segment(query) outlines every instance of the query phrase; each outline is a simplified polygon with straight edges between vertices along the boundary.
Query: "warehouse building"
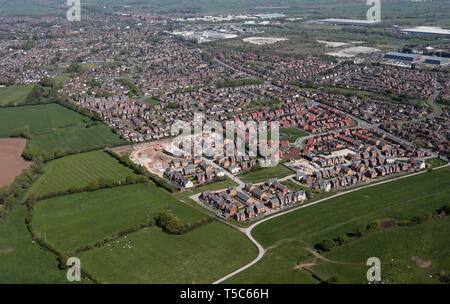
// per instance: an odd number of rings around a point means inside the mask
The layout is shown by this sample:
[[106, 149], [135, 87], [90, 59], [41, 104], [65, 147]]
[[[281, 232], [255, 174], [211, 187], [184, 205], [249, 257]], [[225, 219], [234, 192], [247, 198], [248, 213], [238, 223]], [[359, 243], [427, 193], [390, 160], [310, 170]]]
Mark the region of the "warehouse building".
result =
[[450, 37], [450, 30], [444, 29], [440, 27], [420, 26], [417, 27], [402, 29], [399, 30], [400, 33], [408, 34], [425, 35], [436, 35]]
[[425, 59], [424, 63], [429, 64], [443, 66], [449, 65], [449, 59], [447, 58], [442, 57], [430, 56]]
[[393, 52], [389, 52], [384, 55], [384, 58], [390, 59], [403, 61], [407, 61], [413, 63], [418, 63], [421, 61], [422, 57], [421, 55], [416, 54], [412, 54]]

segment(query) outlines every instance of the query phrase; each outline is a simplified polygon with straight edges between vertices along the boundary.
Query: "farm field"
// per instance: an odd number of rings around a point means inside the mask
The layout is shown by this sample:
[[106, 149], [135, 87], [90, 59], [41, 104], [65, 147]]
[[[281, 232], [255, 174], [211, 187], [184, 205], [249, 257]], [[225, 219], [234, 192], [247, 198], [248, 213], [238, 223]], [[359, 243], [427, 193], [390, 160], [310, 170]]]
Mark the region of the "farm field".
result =
[[60, 128], [48, 133], [32, 137], [28, 147], [35, 150], [52, 153], [56, 151], [71, 153], [83, 151], [87, 149], [99, 149], [110, 146], [125, 144], [126, 142], [113, 133], [108, 127], [102, 124], [87, 128], [85, 127], [84, 123], [80, 123], [66, 128]]
[[183, 283], [187, 284], [200, 283], [211, 283], [229, 273], [251, 261], [256, 255], [256, 248], [243, 234], [219, 222], [214, 222], [202, 226], [181, 236], [170, 235], [156, 227], [134, 233], [120, 239], [118, 243], [112, 243], [97, 249], [81, 253], [79, 257], [85, 270], [91, 274], [95, 279], [103, 283]]
[[100, 151], [89, 152], [66, 157], [49, 162], [45, 167], [45, 173], [34, 182], [30, 190], [40, 195], [47, 193], [60, 191], [72, 188], [81, 188], [87, 186], [90, 182], [96, 181], [100, 178], [104, 178], [116, 182], [123, 180], [130, 175], [134, 175], [132, 170], [120, 164], [117, 160], [110, 156], [106, 152]]
[[260, 183], [272, 178], [276, 178], [280, 179], [290, 175], [296, 174], [295, 173], [283, 165], [279, 164], [274, 167], [260, 168], [254, 171], [244, 174], [239, 177], [243, 182], [248, 183]]
[[30, 235], [26, 229], [24, 222], [26, 211], [26, 206], [18, 206], [10, 215], [7, 219], [0, 223], [0, 284], [36, 284], [43, 283], [48, 284], [52, 283], [55, 284], [67, 283], [65, 272], [58, 269], [58, 263], [55, 256], [51, 253], [43, 250], [37, 243], [33, 243]]
[[[277, 248], [275, 252], [270, 250], [265, 258], [257, 264], [227, 281], [227, 283], [232, 283], [245, 281], [249, 283], [265, 283], [270, 280], [276, 280], [272, 277], [267, 279], [267, 273], [275, 273], [281, 281], [284, 276], [295, 278], [296, 274], [290, 273], [298, 271], [293, 268], [298, 264], [306, 262], [311, 259], [311, 255], [304, 253], [305, 248], [313, 249], [314, 245], [325, 239], [330, 239], [363, 227], [375, 220], [407, 220], [424, 212], [431, 212], [447, 203], [450, 192], [450, 171], [447, 168], [351, 193], [274, 219], [255, 228], [252, 235], [265, 247]], [[371, 237], [375, 238], [379, 232], [361, 239], [340, 247], [336, 252], [343, 250], [348, 246], [355, 246], [359, 243], [364, 243], [367, 249], [375, 245], [369, 241]], [[339, 274], [345, 265], [337, 266], [333, 264], [323, 271], [324, 279], [329, 279], [330, 267], [340, 267]], [[353, 273], [361, 269], [360, 266], [350, 266], [343, 273], [344, 278], [346, 272]], [[285, 270], [266, 268], [281, 262]], [[448, 245], [441, 242], [441, 250], [445, 250]], [[443, 219], [435, 222], [447, 221], [449, 219]], [[332, 256], [335, 251], [331, 251], [328, 255]], [[401, 228], [392, 228], [393, 232]], [[442, 263], [438, 258], [435, 263]], [[389, 229], [382, 233], [390, 233]], [[381, 240], [376, 244], [384, 244]], [[395, 281], [402, 280], [398, 276]], [[299, 283], [304, 282], [301, 277]], [[420, 229], [420, 225], [414, 229]], [[415, 249], [410, 245], [409, 249]]]
[[90, 119], [78, 113], [56, 104], [47, 104], [45, 105], [38, 105], [19, 107], [4, 108], [0, 109], [0, 137], [8, 137], [13, 130], [29, 126], [30, 132], [32, 134], [52, 131], [52, 129], [70, 126]]
[[30, 163], [24, 160], [21, 156], [21, 154], [24, 149], [26, 145], [26, 139], [6, 139], [0, 138], [0, 187], [11, 184], [14, 180], [16, 176], [20, 175], [23, 169], [30, 167]]
[[0, 88], [0, 105], [6, 105], [10, 103], [20, 104], [23, 103], [31, 91], [33, 87], [33, 85], [13, 85], [6, 88]]
[[135, 225], [145, 223], [154, 218], [160, 212], [169, 208], [174, 215], [178, 216], [184, 224], [196, 222], [204, 218], [204, 214], [179, 202], [152, 183], [144, 183], [132, 185], [62, 196], [37, 202], [33, 222], [33, 227], [36, 232], [42, 235], [46, 233], [48, 242], [57, 249], [65, 252], [72, 251], [83, 246], [92, 244], [105, 238]]

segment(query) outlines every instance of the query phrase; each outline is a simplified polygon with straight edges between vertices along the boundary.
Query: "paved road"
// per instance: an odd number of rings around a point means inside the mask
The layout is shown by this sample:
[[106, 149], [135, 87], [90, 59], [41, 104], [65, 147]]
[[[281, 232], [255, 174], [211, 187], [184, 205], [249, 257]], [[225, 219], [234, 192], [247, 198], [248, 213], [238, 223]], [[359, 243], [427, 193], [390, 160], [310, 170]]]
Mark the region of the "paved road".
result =
[[440, 92], [441, 92], [439, 88], [435, 87], [433, 95], [429, 98], [428, 102], [432, 108], [433, 110], [433, 117], [437, 117], [441, 115], [442, 113], [442, 109], [435, 101], [438, 96], [439, 96]]
[[[288, 210], [263, 219], [247, 228], [240, 228], [239, 230], [243, 232], [258, 249], [258, 255], [253, 261], [231, 273], [216, 281], [212, 284], [219, 284], [225, 281], [239, 273], [247, 269], [260, 261], [264, 256], [265, 250], [259, 242], [255, 240], [251, 234], [253, 229], [259, 225], [263, 223], [276, 218], [299, 210], [305, 208], [327, 201], [343, 195], [384, 184], [411, 177], [414, 176], [426, 173], [426, 171], [419, 172], [396, 178], [390, 180], [384, 181], [343, 192], [334, 195], [323, 199]], [[441, 168], [449, 167], [450, 163], [443, 166], [433, 169], [434, 170], [443, 169]]]

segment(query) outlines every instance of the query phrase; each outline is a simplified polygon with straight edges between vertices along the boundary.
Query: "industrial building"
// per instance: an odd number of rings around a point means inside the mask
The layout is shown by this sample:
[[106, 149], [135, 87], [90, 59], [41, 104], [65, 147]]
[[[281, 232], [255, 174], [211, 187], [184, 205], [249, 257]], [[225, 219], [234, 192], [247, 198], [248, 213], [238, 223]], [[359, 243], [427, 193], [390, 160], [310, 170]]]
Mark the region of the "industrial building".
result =
[[444, 29], [440, 27], [420, 26], [417, 27], [402, 29], [399, 30], [400, 33], [409, 34], [434, 35], [436, 35], [450, 37], [450, 30]]
[[418, 54], [401, 53], [397, 52], [389, 52], [384, 55], [384, 58], [389, 59], [401, 61], [404, 61], [412, 63], [422, 63], [426, 64], [444, 66], [449, 65], [449, 58], [433, 56], [425, 56]]
[[424, 63], [429, 64], [443, 66], [449, 65], [449, 59], [447, 58], [442, 57], [430, 56], [425, 59]]
[[418, 63], [422, 60], [422, 56], [417, 54], [412, 54], [393, 52], [389, 52], [384, 55], [384, 58], [396, 60], [412, 62], [413, 63]]

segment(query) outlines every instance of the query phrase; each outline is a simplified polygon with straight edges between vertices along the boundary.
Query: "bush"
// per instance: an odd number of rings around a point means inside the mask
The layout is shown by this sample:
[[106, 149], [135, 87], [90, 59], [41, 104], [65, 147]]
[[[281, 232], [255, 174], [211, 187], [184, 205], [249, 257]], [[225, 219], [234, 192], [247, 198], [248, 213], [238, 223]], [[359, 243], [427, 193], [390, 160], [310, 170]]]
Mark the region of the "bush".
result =
[[374, 232], [380, 229], [381, 227], [381, 223], [379, 221], [375, 221], [366, 226], [367, 233], [368, 232]]
[[336, 242], [333, 240], [324, 240], [317, 246], [321, 251], [326, 252], [327, 252], [331, 250], [336, 247]]
[[354, 236], [359, 238], [363, 236], [365, 233], [365, 231], [363, 229], [357, 228], [353, 234], [354, 234]]
[[182, 233], [183, 225], [181, 221], [178, 217], [173, 217], [167, 224], [165, 227], [165, 229], [169, 232], [173, 234], [180, 234]]
[[336, 244], [339, 246], [340, 246], [350, 241], [349, 237], [345, 235], [342, 235], [338, 236], [335, 240]]
[[174, 216], [174, 215], [166, 211], [162, 211], [155, 219], [156, 221], [156, 225], [162, 228], [166, 231], [173, 234], [181, 234], [184, 232], [184, 228], [183, 224], [179, 218]]
[[423, 213], [415, 217], [411, 220], [411, 224], [421, 224], [431, 219], [432, 215], [430, 212], [423, 212]]

